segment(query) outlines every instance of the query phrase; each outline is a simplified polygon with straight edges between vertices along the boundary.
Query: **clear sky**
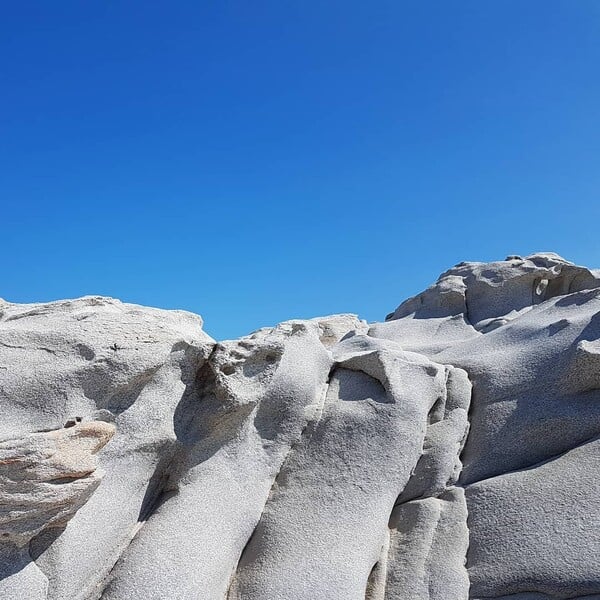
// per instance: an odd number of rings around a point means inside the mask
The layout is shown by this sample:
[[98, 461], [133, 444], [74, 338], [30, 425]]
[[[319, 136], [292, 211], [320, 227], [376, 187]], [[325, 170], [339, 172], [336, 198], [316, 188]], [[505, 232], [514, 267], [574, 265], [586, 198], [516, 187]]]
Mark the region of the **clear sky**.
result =
[[553, 250], [576, 262], [600, 268], [600, 4], [599, 0], [289, 1], [29, 1], [3, 3], [0, 24], [1, 91], [0, 96], [0, 296], [17, 303], [99, 294], [159, 307], [188, 309], [203, 315], [207, 332], [219, 339], [235, 337], [285, 319], [352, 311], [369, 320], [380, 320], [402, 300], [432, 283], [443, 270], [462, 260], [498, 260], [508, 255]]

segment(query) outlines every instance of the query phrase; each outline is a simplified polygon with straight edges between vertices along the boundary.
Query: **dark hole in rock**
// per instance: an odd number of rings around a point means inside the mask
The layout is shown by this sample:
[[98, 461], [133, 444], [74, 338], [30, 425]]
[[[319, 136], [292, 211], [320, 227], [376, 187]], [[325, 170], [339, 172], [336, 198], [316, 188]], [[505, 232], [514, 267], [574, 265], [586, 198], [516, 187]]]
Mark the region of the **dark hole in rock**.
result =
[[221, 369], [222, 373], [226, 375], [230, 375], [234, 373], [235, 371], [235, 367], [232, 365], [224, 365]]

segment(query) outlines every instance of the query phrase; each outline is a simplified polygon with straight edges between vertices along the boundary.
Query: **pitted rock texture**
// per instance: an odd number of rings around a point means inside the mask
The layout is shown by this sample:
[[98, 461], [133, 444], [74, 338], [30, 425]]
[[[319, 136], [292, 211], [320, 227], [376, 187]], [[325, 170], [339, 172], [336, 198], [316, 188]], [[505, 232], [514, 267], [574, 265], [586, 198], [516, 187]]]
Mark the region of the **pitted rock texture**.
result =
[[489, 263], [463, 263], [444, 273], [432, 287], [405, 302], [382, 323], [367, 324], [351, 314], [288, 321], [233, 341], [215, 342], [202, 331], [202, 319], [190, 313], [143, 308], [99, 296], [32, 306], [0, 302], [0, 596], [11, 600], [198, 600], [464, 600], [471, 599], [554, 600], [600, 597], [600, 487], [600, 274], [547, 253]]

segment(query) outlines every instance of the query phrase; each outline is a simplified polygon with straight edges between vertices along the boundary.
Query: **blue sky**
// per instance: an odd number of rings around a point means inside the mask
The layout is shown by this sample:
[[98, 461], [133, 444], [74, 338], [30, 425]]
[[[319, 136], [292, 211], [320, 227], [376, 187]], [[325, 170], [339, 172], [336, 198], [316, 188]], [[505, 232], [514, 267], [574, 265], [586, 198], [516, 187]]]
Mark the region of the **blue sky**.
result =
[[192, 310], [203, 315], [207, 332], [220, 339], [235, 337], [285, 319], [352, 311], [369, 320], [380, 320], [402, 300], [432, 283], [441, 271], [463, 260], [487, 260], [551, 249], [578, 263], [600, 268], [600, 4], [595, 0], [412, 1], [220, 2], [64, 2], [4, 2], [0, 24], [0, 60], [3, 86], [0, 98], [0, 250], [2, 254], [0, 296], [17, 303], [99, 294], [148, 305]]

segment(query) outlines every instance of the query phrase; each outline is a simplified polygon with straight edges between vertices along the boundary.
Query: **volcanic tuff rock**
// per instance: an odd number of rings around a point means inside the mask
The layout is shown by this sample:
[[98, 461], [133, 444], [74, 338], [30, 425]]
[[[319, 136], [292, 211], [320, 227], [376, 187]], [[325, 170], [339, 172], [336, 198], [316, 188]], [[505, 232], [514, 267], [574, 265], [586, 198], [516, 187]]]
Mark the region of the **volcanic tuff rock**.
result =
[[555, 600], [600, 598], [600, 296], [600, 275], [548, 253], [490, 263], [463, 263], [444, 273], [432, 287], [401, 304], [383, 323], [368, 324], [351, 315], [288, 321], [236, 340], [217, 343], [202, 331], [202, 319], [189, 313], [145, 308], [99, 297], [32, 305], [0, 304], [0, 598], [8, 600], [214, 600], [467, 600]]

